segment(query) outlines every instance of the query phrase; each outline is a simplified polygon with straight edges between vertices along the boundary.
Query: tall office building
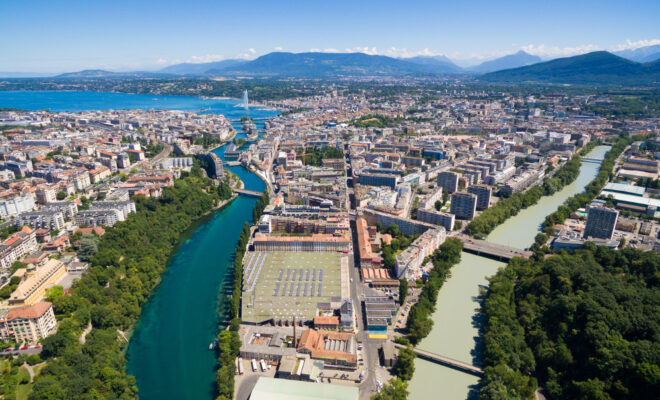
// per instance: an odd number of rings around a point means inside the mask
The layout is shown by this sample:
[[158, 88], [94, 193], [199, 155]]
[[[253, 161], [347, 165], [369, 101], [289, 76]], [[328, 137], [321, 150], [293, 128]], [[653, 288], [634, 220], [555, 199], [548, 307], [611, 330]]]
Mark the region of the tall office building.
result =
[[480, 185], [474, 185], [469, 187], [467, 191], [470, 193], [477, 195], [477, 207], [476, 205], [477, 210], [485, 210], [489, 208], [492, 191], [492, 187], [487, 185], [483, 185], [479, 184]]
[[437, 181], [439, 187], [442, 187], [445, 192], [450, 194], [455, 192], [458, 190], [458, 186], [459, 174], [454, 172], [448, 171], [444, 171], [439, 173], [438, 172]]
[[474, 218], [476, 211], [477, 199], [477, 195], [471, 193], [461, 192], [457, 192], [452, 194], [451, 201], [451, 213], [455, 215], [459, 219], [463, 219], [470, 220]]
[[588, 211], [587, 222], [584, 232], [584, 238], [587, 239], [591, 237], [594, 238], [598, 238], [610, 240], [612, 239], [618, 216], [618, 212], [617, 210], [605, 207], [590, 207]]

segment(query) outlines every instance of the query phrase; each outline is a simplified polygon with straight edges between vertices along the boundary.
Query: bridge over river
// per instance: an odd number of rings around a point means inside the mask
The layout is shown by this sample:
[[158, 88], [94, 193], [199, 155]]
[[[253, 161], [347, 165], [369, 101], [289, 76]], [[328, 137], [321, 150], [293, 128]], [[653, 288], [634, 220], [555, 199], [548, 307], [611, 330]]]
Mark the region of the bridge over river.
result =
[[248, 196], [257, 197], [261, 197], [263, 194], [263, 192], [253, 191], [254, 190], [238, 189], [233, 189], [235, 193], [242, 194]]
[[514, 257], [520, 257], [529, 258], [533, 253], [529, 251], [522, 250], [515, 248], [482, 240], [467, 238], [461, 238], [463, 245], [463, 251], [478, 255], [495, 259], [501, 261], [508, 261]]
[[[471, 364], [460, 361], [447, 357], [417, 348], [413, 347], [412, 349], [418, 357], [426, 360], [450, 367], [461, 371], [480, 376], [484, 374], [482, 369]], [[396, 343], [393, 345], [398, 348], [406, 348], [406, 346]]]

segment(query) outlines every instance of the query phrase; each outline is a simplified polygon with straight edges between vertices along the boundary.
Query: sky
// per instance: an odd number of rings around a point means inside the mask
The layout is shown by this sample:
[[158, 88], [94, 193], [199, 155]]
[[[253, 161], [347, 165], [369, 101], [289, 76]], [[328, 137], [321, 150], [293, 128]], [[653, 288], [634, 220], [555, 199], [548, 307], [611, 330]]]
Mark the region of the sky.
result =
[[251, 59], [273, 51], [303, 52], [308, 51], [362, 52], [401, 57], [420, 55], [445, 55], [465, 65], [523, 50], [547, 58], [574, 55], [596, 50], [618, 50], [660, 43], [660, 0], [556, 0], [552, 1], [476, 0], [379, 0], [288, 1], [212, 0], [1, 0], [0, 5], [0, 72], [63, 72], [94, 68], [114, 70], [153, 70], [181, 62], [204, 62], [235, 58]]

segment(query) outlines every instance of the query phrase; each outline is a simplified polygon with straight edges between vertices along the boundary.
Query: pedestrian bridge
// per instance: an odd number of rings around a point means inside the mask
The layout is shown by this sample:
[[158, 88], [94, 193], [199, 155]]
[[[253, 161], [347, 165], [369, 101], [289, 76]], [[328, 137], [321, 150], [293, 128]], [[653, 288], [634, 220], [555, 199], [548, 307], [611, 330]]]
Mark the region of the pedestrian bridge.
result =
[[528, 258], [532, 256], [532, 252], [497, 244], [481, 240], [469, 238], [461, 238], [463, 245], [463, 251], [481, 256], [492, 258], [502, 261], [508, 261], [514, 257], [521, 257]]
[[583, 157], [580, 159], [584, 162], [597, 163], [601, 163], [603, 160], [604, 159], [592, 158], [587, 157]]
[[[479, 376], [483, 375], [483, 370], [480, 368], [468, 363], [463, 362], [447, 357], [423, 350], [413, 347], [412, 349], [415, 354], [420, 358], [429, 361], [437, 363], [448, 367]], [[406, 348], [406, 346], [396, 343], [393, 345], [398, 348]]]
[[248, 196], [255, 197], [260, 197], [264, 194], [261, 192], [243, 189], [234, 189], [234, 192]]

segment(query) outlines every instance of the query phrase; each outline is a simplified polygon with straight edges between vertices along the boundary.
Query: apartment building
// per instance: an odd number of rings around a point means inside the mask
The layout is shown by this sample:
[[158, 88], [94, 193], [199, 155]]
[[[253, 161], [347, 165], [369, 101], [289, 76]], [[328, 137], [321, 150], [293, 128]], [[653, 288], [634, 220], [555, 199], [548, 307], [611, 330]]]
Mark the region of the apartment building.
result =
[[444, 192], [450, 194], [455, 192], [458, 190], [458, 186], [459, 174], [454, 172], [448, 171], [438, 172], [437, 178], [438, 186], [443, 188]]
[[89, 210], [79, 211], [75, 216], [76, 225], [81, 226], [85, 225], [88, 226], [114, 226], [117, 222], [125, 220], [124, 219], [122, 210], [114, 209], [99, 209], [95, 210]]
[[452, 194], [451, 201], [451, 213], [455, 215], [457, 219], [462, 219], [469, 220], [473, 219], [476, 213], [477, 195], [471, 193], [461, 192], [457, 192]]
[[446, 239], [446, 232], [444, 228], [439, 228], [426, 231], [419, 237], [407, 248], [403, 252], [396, 256], [396, 262], [395, 266], [396, 270], [397, 278], [416, 279], [422, 277], [422, 268], [424, 259], [432, 254]]
[[19, 215], [16, 219], [16, 226], [22, 226], [26, 225], [35, 229], [62, 230], [65, 225], [64, 216], [62, 212], [58, 210], [47, 210], [43, 211], [26, 212]]
[[0, 309], [0, 339], [5, 341], [12, 340], [18, 343], [34, 343], [55, 333], [57, 325], [51, 302], [39, 302], [31, 306]]
[[470, 193], [477, 195], [477, 201], [476, 210], [485, 210], [489, 208], [492, 194], [492, 187], [487, 185], [477, 184], [479, 185], [473, 185], [469, 187], [467, 191]]
[[26, 226], [19, 231], [13, 234], [4, 241], [0, 246], [0, 267], [3, 269], [9, 268], [15, 261], [19, 260], [38, 249], [38, 244], [36, 238], [36, 231]]
[[29, 193], [23, 193], [23, 194], [11, 196], [11, 197], [0, 201], [0, 217], [6, 218], [9, 217], [14, 217], [23, 212], [32, 211], [35, 207], [35, 203], [33, 195]]
[[455, 215], [448, 213], [441, 212], [434, 209], [423, 209], [419, 208], [417, 212], [417, 219], [420, 221], [444, 227], [448, 231], [453, 231], [455, 223]]

